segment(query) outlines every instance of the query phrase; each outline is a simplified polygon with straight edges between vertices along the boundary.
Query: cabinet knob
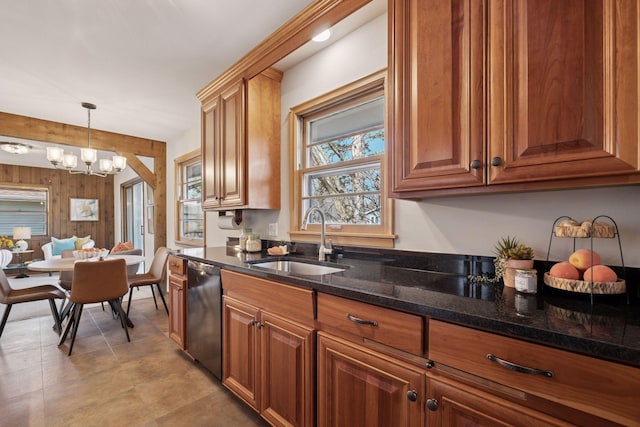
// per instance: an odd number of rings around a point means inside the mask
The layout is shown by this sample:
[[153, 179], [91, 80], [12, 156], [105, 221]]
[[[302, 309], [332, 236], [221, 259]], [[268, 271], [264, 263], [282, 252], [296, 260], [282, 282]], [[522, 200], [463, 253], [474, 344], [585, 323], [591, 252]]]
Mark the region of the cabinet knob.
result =
[[262, 329], [264, 326], [265, 325], [259, 322], [256, 324], [256, 325], [258, 329]]
[[413, 402], [417, 401], [417, 396], [418, 398], [417, 392], [414, 390], [410, 390], [407, 394], [407, 396], [408, 400]]
[[252, 319], [249, 323], [249, 326], [254, 326], [258, 323], [255, 319], [253, 321]]
[[436, 411], [438, 408], [438, 403], [436, 399], [428, 399], [427, 401], [427, 405], [428, 409], [432, 411]]
[[479, 169], [483, 166], [482, 165], [481, 161], [476, 159], [471, 162], [470, 167], [473, 169]]
[[501, 165], [503, 161], [502, 161], [501, 157], [494, 157], [493, 159], [492, 157], [491, 164], [493, 166], [499, 166]]

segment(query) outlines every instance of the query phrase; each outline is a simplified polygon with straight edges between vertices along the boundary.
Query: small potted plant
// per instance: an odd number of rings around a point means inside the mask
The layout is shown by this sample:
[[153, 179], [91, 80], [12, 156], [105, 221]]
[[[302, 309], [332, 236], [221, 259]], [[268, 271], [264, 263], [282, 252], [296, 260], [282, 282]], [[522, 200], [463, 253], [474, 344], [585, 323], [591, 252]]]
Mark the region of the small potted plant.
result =
[[518, 242], [516, 238], [512, 238], [508, 236], [506, 238], [502, 238], [495, 247], [496, 251], [496, 259], [494, 263], [496, 267], [496, 277], [501, 276], [505, 286], [511, 287], [515, 287], [515, 270], [520, 269], [529, 269], [533, 268], [533, 262], [534, 254], [532, 248]]

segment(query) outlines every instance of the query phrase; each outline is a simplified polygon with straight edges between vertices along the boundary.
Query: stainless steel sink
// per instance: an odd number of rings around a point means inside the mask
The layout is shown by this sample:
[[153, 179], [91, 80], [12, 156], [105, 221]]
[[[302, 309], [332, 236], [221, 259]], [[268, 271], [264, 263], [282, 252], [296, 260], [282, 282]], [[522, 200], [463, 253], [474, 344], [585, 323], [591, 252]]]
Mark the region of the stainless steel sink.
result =
[[253, 266], [300, 275], [323, 275], [341, 272], [346, 270], [346, 268], [335, 267], [324, 265], [313, 264], [304, 262], [288, 260], [276, 260], [271, 261], [252, 263]]

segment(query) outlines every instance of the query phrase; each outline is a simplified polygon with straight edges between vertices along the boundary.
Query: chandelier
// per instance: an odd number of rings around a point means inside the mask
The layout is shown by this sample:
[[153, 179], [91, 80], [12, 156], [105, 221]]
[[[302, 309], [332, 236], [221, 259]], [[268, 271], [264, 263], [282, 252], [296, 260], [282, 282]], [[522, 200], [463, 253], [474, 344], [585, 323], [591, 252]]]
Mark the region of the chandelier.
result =
[[127, 159], [122, 156], [115, 155], [110, 159], [100, 159], [98, 166], [100, 171], [93, 171], [92, 166], [97, 160], [97, 150], [92, 148], [90, 137], [91, 132], [90, 123], [91, 110], [96, 109], [96, 105], [91, 103], [83, 102], [82, 107], [86, 108], [88, 113], [88, 148], [81, 148], [81, 160], [87, 167], [83, 170], [75, 170], [77, 163], [77, 156], [71, 153], [65, 153], [63, 149], [59, 147], [47, 147], [47, 160], [51, 162], [56, 168], [61, 168], [67, 170], [72, 174], [83, 174], [91, 176], [96, 176], [105, 177], [111, 173], [118, 173], [126, 168]]

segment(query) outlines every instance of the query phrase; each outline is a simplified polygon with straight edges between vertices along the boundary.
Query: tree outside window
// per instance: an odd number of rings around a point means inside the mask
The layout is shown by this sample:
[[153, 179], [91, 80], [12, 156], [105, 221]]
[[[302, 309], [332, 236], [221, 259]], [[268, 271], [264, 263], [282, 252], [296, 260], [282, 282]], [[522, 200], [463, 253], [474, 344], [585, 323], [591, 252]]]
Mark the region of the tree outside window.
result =
[[[292, 209], [292, 237], [299, 241], [314, 240], [313, 235], [319, 232], [318, 226], [308, 232], [299, 229], [305, 211], [312, 207], [320, 208], [325, 214], [328, 227], [327, 233], [336, 243], [387, 246], [393, 245], [391, 203], [386, 196], [384, 180], [385, 122], [384, 75], [377, 74], [331, 93], [292, 109], [292, 123], [296, 123], [293, 135], [297, 136], [294, 169], [295, 179], [293, 185], [294, 205]], [[309, 220], [319, 222], [319, 217], [311, 216]]]

